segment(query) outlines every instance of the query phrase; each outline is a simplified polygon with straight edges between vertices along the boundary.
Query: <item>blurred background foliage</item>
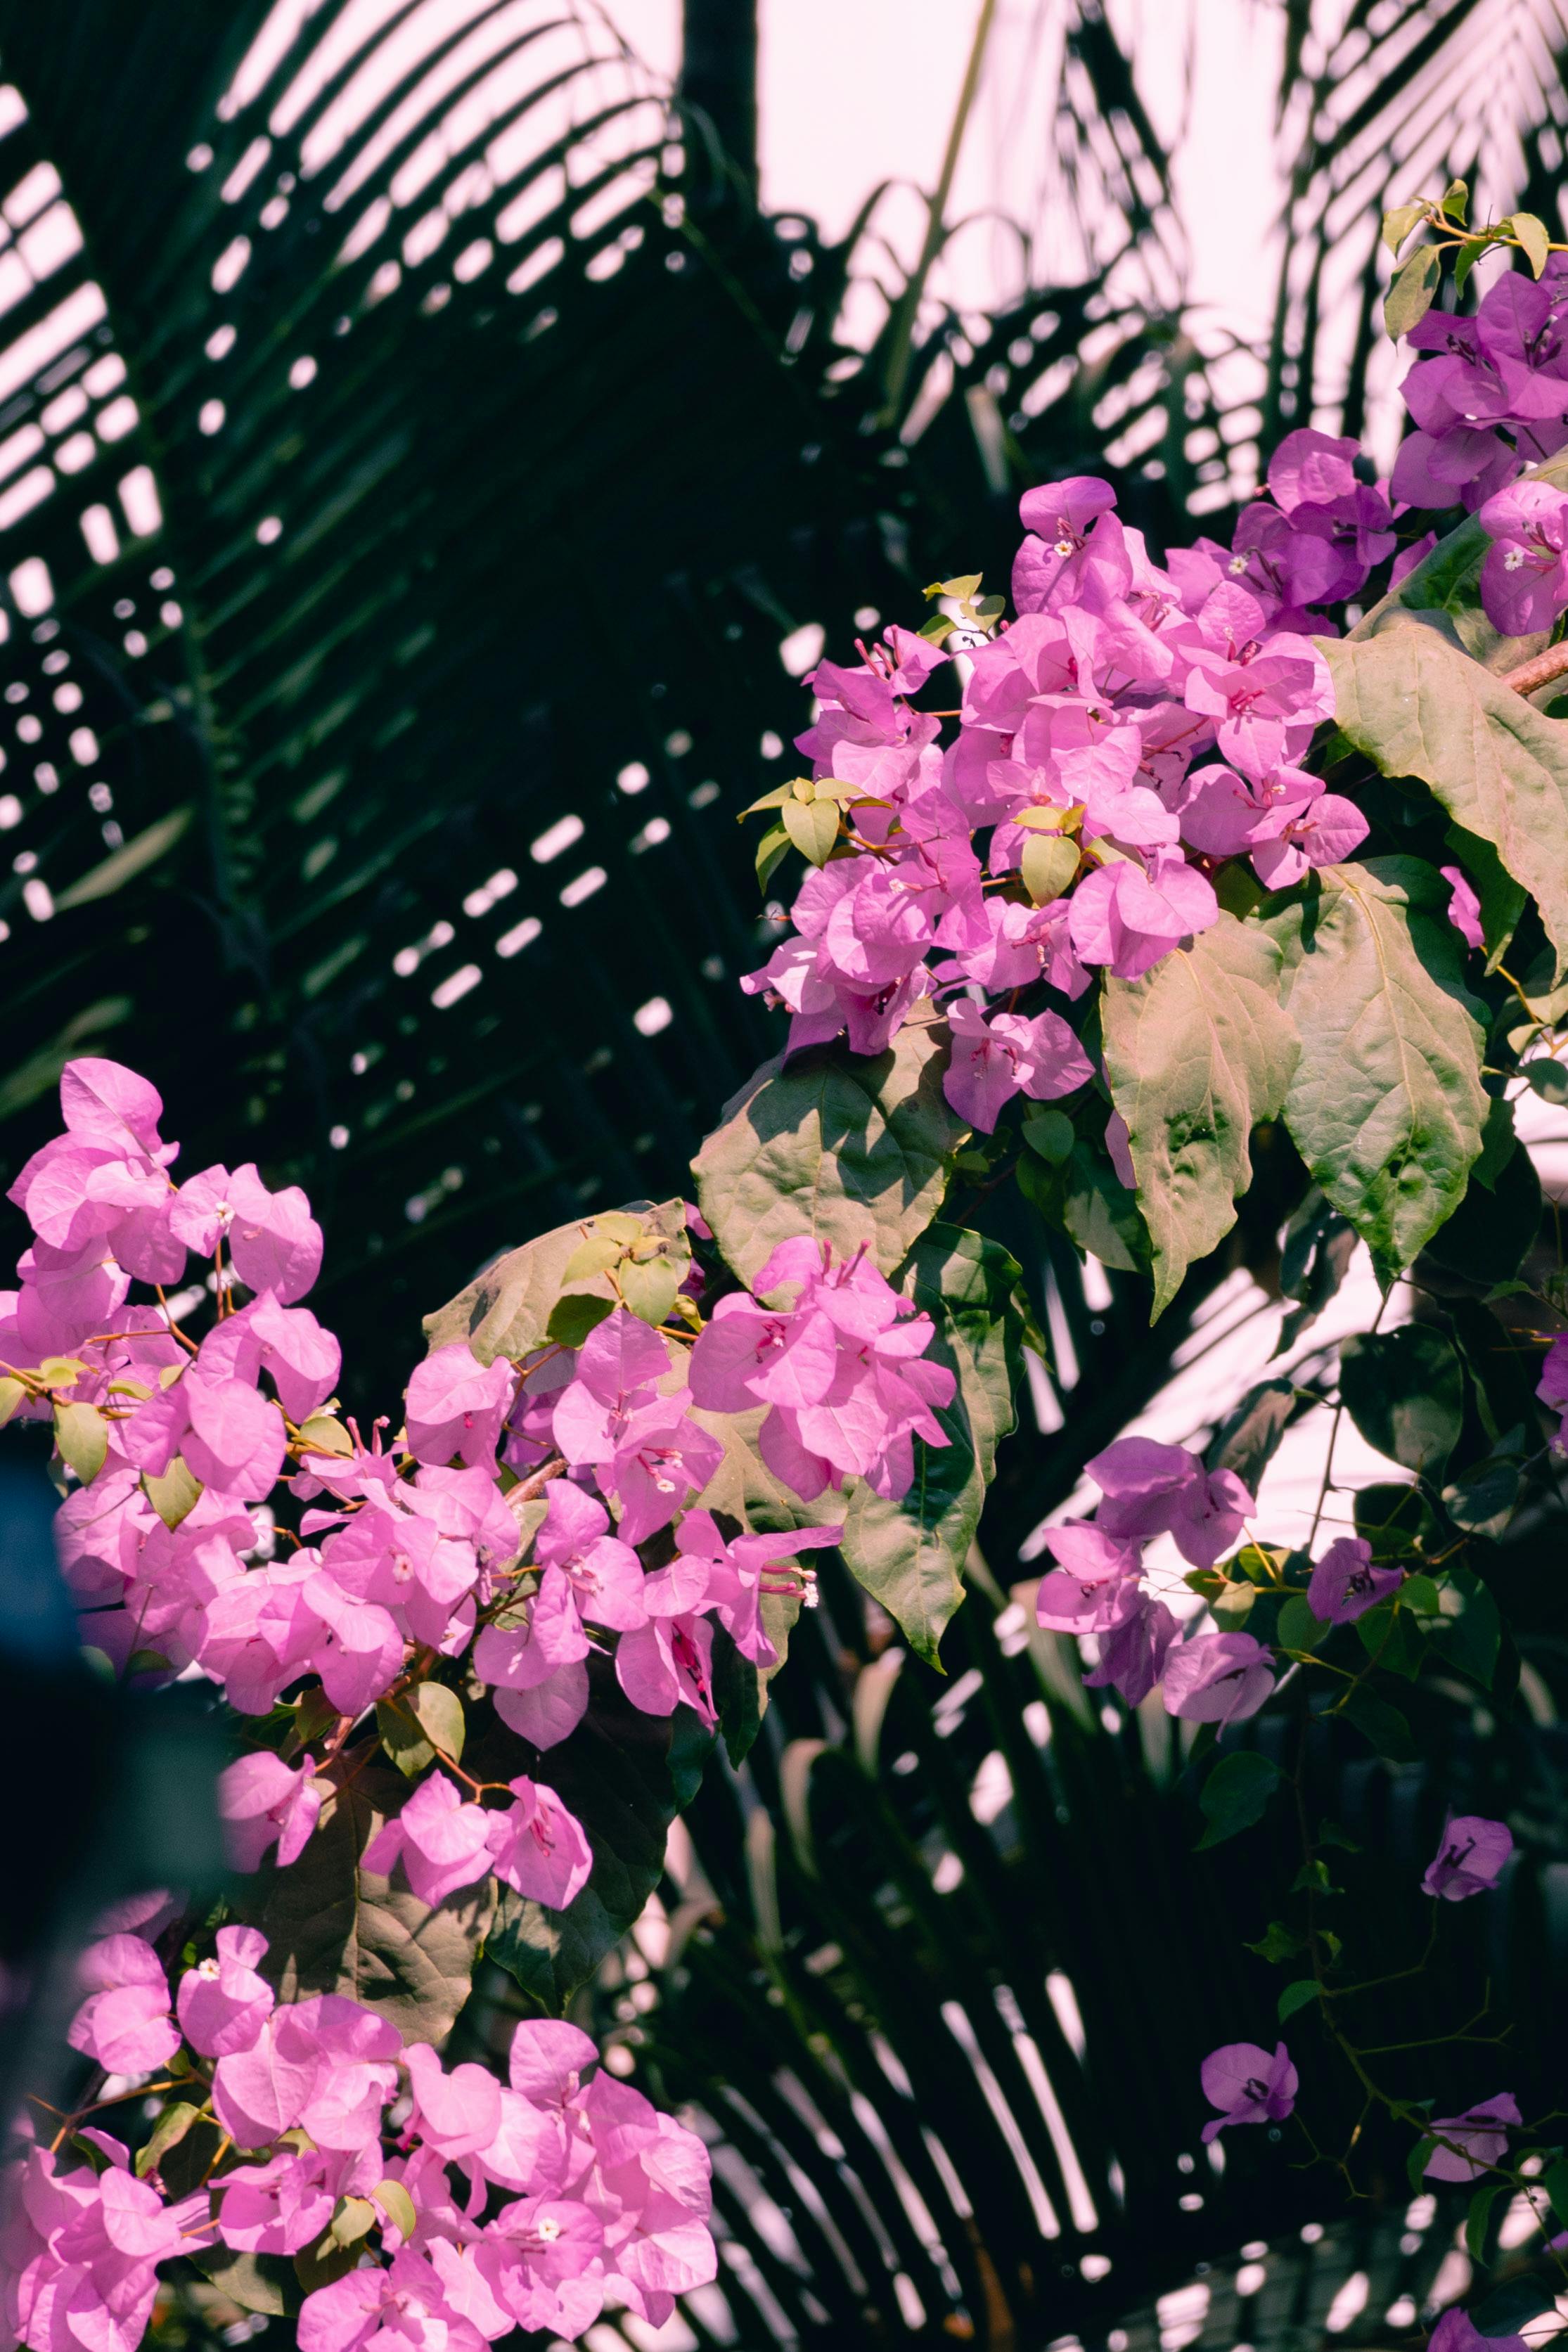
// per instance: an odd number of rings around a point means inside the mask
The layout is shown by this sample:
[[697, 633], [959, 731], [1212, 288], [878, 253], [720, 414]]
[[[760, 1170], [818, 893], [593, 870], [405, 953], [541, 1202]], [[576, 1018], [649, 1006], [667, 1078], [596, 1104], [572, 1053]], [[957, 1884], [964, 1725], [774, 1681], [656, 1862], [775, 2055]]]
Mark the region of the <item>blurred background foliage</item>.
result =
[[[1374, 221], [1386, 195], [1462, 172], [1559, 221], [1565, 27], [1554, 0], [1281, 0], [1282, 268], [1270, 346], [1239, 355], [1186, 314], [1182, 225], [1131, 51], [1098, 0], [1046, 0], [1060, 41], [1056, 161], [1093, 266], [1057, 284], [1040, 236], [1021, 299], [989, 319], [947, 308], [929, 278], [950, 228], [942, 181], [912, 272], [877, 236], [879, 190], [842, 242], [757, 204], [755, 24], [747, 0], [688, 0], [682, 86], [658, 87], [595, 6], [385, 5], [0, 0], [0, 608], [5, 615], [0, 1150], [7, 1178], [51, 1125], [54, 1081], [72, 1053], [110, 1052], [155, 1078], [188, 1167], [244, 1156], [308, 1189], [329, 1234], [318, 1311], [343, 1337], [351, 1406], [393, 1412], [427, 1311], [500, 1250], [593, 1205], [672, 1192], [724, 1096], [776, 1043], [773, 1020], [736, 988], [770, 939], [735, 811], [784, 773], [817, 650], [921, 610], [921, 584], [958, 569], [1005, 573], [1021, 487], [1093, 468], [1157, 544], [1226, 522], [1271, 441], [1306, 417], [1357, 430], [1375, 321]], [[1279, 1233], [1305, 1181], [1284, 1146], [1267, 1151], [1239, 1233], [1150, 1334], [1143, 1283], [1089, 1268], [1018, 1208], [991, 1211], [1052, 1337], [1052, 1374], [1004, 1455], [940, 1687], [890, 1643], [890, 1625], [831, 1571], [746, 1764], [709, 1781], [673, 1842], [660, 1904], [602, 1975], [592, 2010], [627, 2068], [709, 2120], [726, 2236], [721, 2286], [690, 2299], [670, 2344], [961, 2340], [1135, 2347], [1415, 2338], [1424, 2309], [1460, 2290], [1451, 2211], [1409, 2193], [1398, 2151], [1373, 2147], [1373, 2201], [1350, 2210], [1331, 2172], [1287, 2170], [1260, 2133], [1203, 2152], [1195, 2072], [1219, 2001], [1237, 2032], [1269, 2041], [1278, 1973], [1237, 1951], [1279, 1909], [1293, 1865], [1263, 1832], [1204, 1856], [1173, 1726], [1091, 1706], [1070, 1659], [1009, 1595], [1029, 1531], [1195, 1348], [1227, 1280], [1277, 1288]], [[1568, 1895], [1557, 1707], [1560, 1603], [1541, 1601], [1525, 1705], [1439, 1693], [1420, 1767], [1323, 1747], [1311, 1788], [1360, 1843], [1367, 1885], [1411, 1885], [1450, 1800], [1525, 1813], [1532, 1836], [1504, 1897], [1469, 1906], [1410, 2029], [1451, 2018], [1477, 1966], [1532, 2037], [1510, 2064], [1558, 2078]], [[458, 2029], [473, 2044], [507, 2028], [500, 1973]], [[869, 278], [883, 297], [872, 341], [846, 339], [847, 299]], [[200, 2290], [162, 2321], [169, 2338], [226, 2323]], [[1419, 1937], [1418, 1904], [1385, 1895], [1391, 1948]], [[1505, 2272], [1522, 2239], [1500, 2213], [1484, 2252]], [[969, 127], [973, 76], [952, 93], [952, 156]], [[1316, 2116], [1325, 2146], [1354, 2117]]]

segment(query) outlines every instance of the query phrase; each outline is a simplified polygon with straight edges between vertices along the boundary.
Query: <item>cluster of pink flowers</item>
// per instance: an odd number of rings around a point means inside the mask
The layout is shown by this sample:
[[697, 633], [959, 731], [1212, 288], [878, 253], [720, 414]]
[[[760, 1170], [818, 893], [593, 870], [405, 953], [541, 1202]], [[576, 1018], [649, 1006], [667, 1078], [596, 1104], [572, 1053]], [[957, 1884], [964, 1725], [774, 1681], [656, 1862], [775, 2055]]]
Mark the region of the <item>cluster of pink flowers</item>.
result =
[[[796, 744], [842, 792], [847, 838], [800, 887], [790, 936], [742, 986], [789, 1007], [791, 1049], [846, 1032], [856, 1053], [879, 1053], [922, 996], [946, 1001], [955, 1038], [946, 1092], [963, 1118], [988, 1130], [1012, 1094], [1050, 1100], [1085, 1085], [1094, 1071], [1074, 1032], [1058, 1013], [1016, 1013], [1013, 994], [1042, 979], [1068, 999], [1082, 993], [1097, 968], [1134, 978], [1215, 919], [1215, 870], [1243, 855], [1271, 887], [1347, 855], [1366, 835], [1365, 820], [1300, 765], [1318, 723], [1332, 711], [1330, 675], [1312, 635], [1333, 632], [1323, 607], [1355, 594], [1396, 545], [1387, 495], [1358, 479], [1355, 443], [1304, 428], [1289, 436], [1268, 467], [1268, 495], [1246, 509], [1229, 548], [1205, 539], [1156, 564], [1139, 532], [1121, 523], [1107, 483], [1080, 477], [1026, 492], [1020, 510], [1026, 535], [1012, 572], [1016, 617], [988, 640], [961, 630], [962, 707], [952, 715], [914, 707], [944, 653], [896, 625], [852, 667], [824, 661], [810, 678], [819, 714]], [[960, 722], [944, 742], [942, 717]]]
[[195, 2192], [171, 2198], [156, 2166], [139, 2174], [124, 2144], [89, 2122], [76, 2130], [97, 2161], [83, 2164], [36, 2141], [21, 2147], [0, 2187], [0, 2312], [13, 2338], [39, 2352], [77, 2345], [100, 2352], [134, 2352], [150, 2317], [160, 2262], [218, 2244], [249, 2253], [290, 2256], [316, 2244], [350, 2200], [364, 2209], [358, 2266], [306, 2296], [298, 2328], [304, 2352], [342, 2352], [377, 2338], [476, 2348], [522, 2326], [574, 2340], [613, 2303], [657, 2326], [669, 2317], [677, 2294], [714, 2277], [709, 2156], [699, 2137], [600, 2068], [593, 2041], [566, 2022], [524, 2022], [515, 2030], [506, 2084], [477, 2063], [446, 2069], [427, 2044], [403, 2045], [395, 2026], [354, 2000], [330, 1994], [279, 2005], [258, 1969], [268, 1946], [258, 1930], [234, 1925], [218, 1929], [213, 1956], [184, 1970], [173, 1995], [154, 1944], [137, 1932], [113, 1932], [87, 1952], [82, 1972], [93, 1990], [71, 2027], [71, 2042], [114, 2073], [141, 2074], [180, 2057], [177, 2086], [184, 2102], [201, 2101], [231, 2147]]
[[[176, 1187], [153, 1088], [113, 1062], [82, 1061], [61, 1082], [68, 1131], [31, 1160], [11, 1192], [38, 1235], [0, 1313], [0, 1362], [24, 1383], [23, 1414], [86, 1405], [102, 1428], [102, 1456], [68, 1496], [58, 1520], [62, 1561], [89, 1640], [118, 1666], [207, 1675], [240, 1713], [259, 1717], [317, 1683], [340, 1735], [440, 1661], [468, 1659], [508, 1726], [542, 1752], [572, 1733], [588, 1707], [590, 1654], [608, 1651], [626, 1696], [656, 1716], [687, 1704], [712, 1728], [714, 1625], [759, 1666], [777, 1663], [760, 1610], [764, 1594], [811, 1592], [797, 1555], [837, 1539], [837, 1526], [783, 1535], [726, 1534], [700, 1499], [724, 1458], [709, 1416], [767, 1407], [762, 1452], [775, 1475], [807, 1501], [854, 1475], [895, 1497], [912, 1483], [914, 1436], [942, 1447], [954, 1375], [927, 1358], [934, 1327], [861, 1254], [842, 1264], [805, 1240], [784, 1244], [748, 1293], [723, 1297], [693, 1345], [613, 1306], [576, 1349], [552, 1345], [482, 1366], [465, 1342], [437, 1349], [412, 1373], [398, 1442], [366, 1444], [328, 1412], [341, 1364], [337, 1342], [299, 1301], [321, 1266], [321, 1234], [300, 1192], [268, 1192], [253, 1170], [205, 1170]], [[489, 1874], [554, 1908], [575, 1899], [593, 1861], [583, 1828], [550, 1789], [525, 1774], [481, 1786], [445, 1756], [365, 1857], [433, 1902]], [[237, 1864], [255, 1870], [273, 1844], [286, 1865], [308, 1843], [328, 1790], [310, 1753], [290, 1763], [268, 1747], [226, 1772], [222, 1791]], [[162, 1301], [131, 1302], [131, 1283], [177, 1284], [191, 1248], [214, 1255], [219, 1316], [198, 1345], [174, 1326]], [[546, 1499], [524, 1576], [522, 1528], [505, 1485], [531, 1479]], [[298, 1510], [285, 1538], [261, 1511], [278, 1488]], [[651, 1570], [637, 1549], [656, 1538], [664, 1551]]]
[[1046, 1530], [1045, 1542], [1058, 1565], [1041, 1579], [1037, 1603], [1038, 1622], [1048, 1629], [1095, 1640], [1099, 1657], [1087, 1684], [1114, 1688], [1129, 1706], [1137, 1705], [1163, 1680], [1166, 1707], [1173, 1715], [1224, 1726], [1257, 1712], [1273, 1690], [1272, 1654], [1249, 1635], [1213, 1633], [1178, 1641], [1177, 1621], [1168, 1607], [1144, 1587], [1143, 1547], [1154, 1536], [1166, 1532], [1193, 1566], [1210, 1569], [1238, 1539], [1255, 1500], [1232, 1471], [1211, 1472], [1187, 1449], [1133, 1436], [1117, 1441], [1086, 1465], [1103, 1496], [1092, 1520], [1069, 1521]]

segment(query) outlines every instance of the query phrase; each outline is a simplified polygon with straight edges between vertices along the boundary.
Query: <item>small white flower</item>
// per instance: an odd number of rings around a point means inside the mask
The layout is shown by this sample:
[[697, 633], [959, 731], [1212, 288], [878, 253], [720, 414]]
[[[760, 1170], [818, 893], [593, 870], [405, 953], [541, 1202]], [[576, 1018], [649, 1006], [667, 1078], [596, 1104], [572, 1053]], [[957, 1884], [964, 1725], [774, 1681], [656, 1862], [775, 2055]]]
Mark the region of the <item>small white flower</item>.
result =
[[1230, 561], [1226, 569], [1231, 576], [1237, 577], [1244, 575], [1247, 570], [1250, 559], [1247, 553], [1236, 553]]
[[1508, 548], [1504, 555], [1503, 565], [1506, 571], [1514, 572], [1522, 567], [1526, 560], [1524, 549], [1517, 546]]

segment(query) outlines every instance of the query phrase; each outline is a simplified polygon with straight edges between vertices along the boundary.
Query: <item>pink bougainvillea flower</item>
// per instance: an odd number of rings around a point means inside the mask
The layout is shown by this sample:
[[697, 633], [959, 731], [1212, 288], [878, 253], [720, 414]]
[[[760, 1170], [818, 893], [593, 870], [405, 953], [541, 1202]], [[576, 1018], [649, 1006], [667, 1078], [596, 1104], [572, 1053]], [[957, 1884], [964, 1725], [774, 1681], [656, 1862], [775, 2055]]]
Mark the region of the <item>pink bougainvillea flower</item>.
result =
[[703, 1562], [706, 1571], [705, 1603], [750, 1661], [765, 1667], [778, 1664], [777, 1653], [761, 1621], [761, 1600], [770, 1594], [797, 1599], [814, 1592], [809, 1571], [795, 1565], [798, 1552], [837, 1544], [844, 1531], [841, 1524], [778, 1534], [743, 1533], [726, 1542], [710, 1513], [689, 1509], [677, 1530], [677, 1549]]
[[947, 1015], [953, 1045], [942, 1083], [947, 1100], [970, 1125], [992, 1133], [1003, 1106], [1019, 1091], [1035, 1099], [1050, 1100], [1072, 1092], [1093, 1077], [1093, 1066], [1073, 1030], [1060, 1016], [1047, 1011], [1030, 1019], [1004, 1012], [987, 1020], [978, 1006], [961, 997], [949, 1005]]
[[1472, 950], [1481, 950], [1485, 945], [1479, 898], [1458, 866], [1442, 866], [1439, 871], [1451, 887], [1447, 919]]
[[439, 2275], [424, 2255], [404, 2247], [386, 2268], [358, 2269], [306, 2296], [295, 2326], [300, 2352], [361, 2352], [361, 2347], [379, 2347], [379, 2352], [484, 2352], [486, 2337], [447, 2301]]
[[80, 1979], [92, 1990], [68, 2029], [70, 2046], [86, 2053], [111, 2073], [136, 2076], [165, 2063], [179, 2046], [180, 2035], [170, 2016], [172, 2001], [163, 1967], [153, 1947], [140, 1936], [115, 1934], [89, 1948], [79, 1965]]
[[316, 1768], [309, 1755], [293, 1769], [268, 1749], [241, 1758], [226, 1769], [219, 1780], [219, 1804], [230, 1861], [236, 1870], [257, 1871], [270, 1846], [277, 1842], [279, 1864], [286, 1865], [298, 1858], [312, 1833], [323, 1801], [322, 1789], [312, 1778]]
[[180, 1980], [177, 2007], [181, 2029], [191, 2046], [205, 2056], [219, 2057], [252, 2048], [274, 2006], [274, 1991], [256, 1971], [268, 1948], [267, 1938], [256, 1928], [233, 1924], [217, 1929], [216, 1956], [186, 1970]]
[[1173, 1649], [1164, 1662], [1164, 1702], [1168, 1712], [1182, 1718], [1226, 1726], [1255, 1714], [1271, 1694], [1274, 1685], [1272, 1653], [1248, 1634], [1231, 1633], [1194, 1636]]
[[1540, 480], [1523, 480], [1497, 492], [1479, 509], [1478, 520], [1492, 541], [1481, 567], [1480, 588], [1486, 616], [1503, 635], [1521, 636], [1551, 627], [1568, 603], [1568, 495]]
[[1553, 1450], [1561, 1453], [1568, 1450], [1568, 1333], [1557, 1335], [1548, 1349], [1535, 1393], [1539, 1399], [1562, 1412], [1563, 1422], [1552, 1440]]
[[1207, 929], [1217, 919], [1218, 903], [1208, 879], [1177, 854], [1155, 855], [1148, 870], [1121, 858], [1085, 877], [1068, 900], [1068, 929], [1074, 950], [1084, 965], [1108, 966], [1118, 978], [1133, 979], [1149, 970], [1184, 939]]
[[320, 1271], [323, 1245], [321, 1228], [310, 1216], [309, 1200], [298, 1186], [273, 1192], [264, 1184], [254, 1164], [248, 1163], [232, 1172], [218, 1165], [203, 1171], [183, 1185], [169, 1214], [172, 1230], [184, 1244], [207, 1256], [225, 1240], [235, 1273], [251, 1290], [271, 1293], [281, 1304], [291, 1304], [310, 1289]]
[[445, 2071], [438, 2054], [428, 2044], [414, 2042], [403, 2053], [413, 2091], [414, 2109], [407, 2127], [452, 2162], [489, 2145], [501, 2125], [500, 2087], [494, 2075], [478, 2063], [467, 2063]]
[[1522, 2121], [1517, 2100], [1512, 2094], [1500, 2093], [1452, 2117], [1433, 2117], [1426, 2128], [1432, 2136], [1452, 2145], [1436, 2147], [1423, 2168], [1426, 2178], [1461, 2182], [1472, 2180], [1500, 2161], [1508, 2147], [1508, 2127]]
[[490, 1811], [486, 1816], [490, 1867], [519, 1893], [555, 1909], [565, 1909], [586, 1885], [593, 1864], [593, 1853], [580, 1822], [552, 1790], [521, 1775], [508, 1783], [516, 1802], [503, 1812]]
[[387, 1876], [400, 1859], [412, 1891], [424, 1902], [437, 1906], [449, 1895], [486, 1876], [491, 1867], [489, 1839], [490, 1817], [477, 1804], [464, 1801], [453, 1782], [437, 1769], [418, 1786], [397, 1814], [389, 1819], [365, 1849], [362, 1866], [367, 1871]]
[[1457, 1902], [1494, 1888], [1512, 1852], [1514, 1841], [1506, 1822], [1486, 1817], [1458, 1816], [1448, 1819], [1436, 1855], [1422, 1879], [1423, 1891], [1431, 1896]]
[[1099, 1654], [1097, 1666], [1083, 1677], [1087, 1687], [1113, 1687], [1128, 1706], [1137, 1706], [1159, 1684], [1179, 1630], [1176, 1618], [1167, 1607], [1130, 1578], [1116, 1588], [1114, 1600], [1093, 1633]]
[[1374, 1566], [1370, 1544], [1365, 1538], [1343, 1537], [1335, 1539], [1314, 1567], [1306, 1594], [1311, 1613], [1324, 1623], [1346, 1623], [1360, 1617], [1404, 1583], [1402, 1568]]
[[499, 1355], [488, 1367], [480, 1365], [465, 1341], [435, 1349], [412, 1372], [405, 1397], [409, 1446], [420, 1462], [437, 1465], [459, 1457], [466, 1463], [488, 1467], [494, 1460], [502, 1426], [511, 1402], [516, 1377], [507, 1358]]
[[1205, 2095], [1222, 2113], [1205, 2126], [1201, 2136], [1206, 2145], [1230, 2125], [1281, 2122], [1292, 2113], [1300, 2079], [1284, 2043], [1279, 2042], [1271, 2054], [1261, 2046], [1246, 2042], [1220, 2046], [1204, 2060], [1200, 2076]]

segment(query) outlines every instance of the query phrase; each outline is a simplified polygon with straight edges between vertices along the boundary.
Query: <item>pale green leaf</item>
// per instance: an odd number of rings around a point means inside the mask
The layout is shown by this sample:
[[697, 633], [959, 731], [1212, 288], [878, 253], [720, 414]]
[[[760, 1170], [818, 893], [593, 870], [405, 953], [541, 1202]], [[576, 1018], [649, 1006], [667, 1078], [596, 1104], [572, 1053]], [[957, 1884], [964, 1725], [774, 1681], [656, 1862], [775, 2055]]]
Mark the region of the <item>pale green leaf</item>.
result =
[[794, 797], [781, 805], [782, 824], [791, 842], [815, 866], [825, 865], [838, 838], [841, 814], [836, 803], [830, 799], [804, 803]]
[[54, 1410], [55, 1443], [61, 1460], [73, 1471], [83, 1486], [90, 1484], [102, 1467], [107, 1454], [107, 1425], [96, 1407], [86, 1403], [56, 1403]]
[[1512, 230], [1531, 266], [1535, 279], [1541, 278], [1550, 253], [1552, 240], [1545, 226], [1536, 215], [1520, 211], [1512, 216]]
[[1133, 982], [1107, 976], [1101, 1013], [1105, 1063], [1113, 1102], [1127, 1123], [1140, 1203], [1152, 1249], [1156, 1318], [1173, 1298], [1189, 1265], [1211, 1251], [1236, 1222], [1234, 1203], [1250, 1182], [1249, 1133], [1254, 1126], [1281, 1110], [1300, 1051], [1293, 1025], [1278, 1003], [1281, 952], [1274, 940], [1222, 910], [1214, 924]]
[[1384, 215], [1381, 233], [1383, 241], [1392, 255], [1397, 257], [1401, 246], [1428, 209], [1425, 202], [1415, 202], [1388, 209]]
[[141, 1484], [164, 1525], [172, 1531], [179, 1527], [205, 1491], [181, 1455], [175, 1455], [162, 1476], [144, 1473]]
[[1077, 871], [1080, 856], [1079, 843], [1061, 835], [1035, 833], [1026, 838], [1021, 857], [1021, 871], [1024, 883], [1035, 905], [1047, 905], [1065, 892]]
[[1333, 677], [1339, 726], [1349, 740], [1388, 776], [1415, 776], [1427, 784], [1459, 826], [1492, 845], [1508, 874], [1533, 897], [1557, 954], [1557, 976], [1568, 968], [1568, 727], [1545, 717], [1433, 628], [1406, 614], [1390, 614], [1375, 634], [1363, 640], [1319, 641]]
[[948, 1045], [946, 1026], [929, 1016], [906, 1022], [885, 1054], [873, 1058], [856, 1056], [841, 1043], [768, 1062], [731, 1103], [693, 1163], [700, 1205], [728, 1263], [748, 1282], [781, 1241], [802, 1233], [829, 1244], [840, 1258], [868, 1245], [879, 1269], [889, 1275], [939, 1208], [945, 1181], [944, 1160], [966, 1131], [941, 1092]]
[[1428, 246], [1418, 248], [1398, 271], [1385, 294], [1384, 310], [1385, 327], [1391, 338], [1396, 341], [1409, 332], [1427, 312], [1436, 294], [1441, 277], [1441, 262], [1437, 248]]
[[[516, 1360], [543, 1344], [563, 1286], [564, 1269], [585, 1237], [582, 1222], [574, 1222], [544, 1234], [500, 1258], [450, 1301], [423, 1319], [429, 1349], [466, 1340], [481, 1364], [501, 1354]], [[605, 1212], [594, 1221], [595, 1229], [618, 1243], [643, 1235], [660, 1237], [679, 1250], [688, 1249], [684, 1202], [677, 1200], [658, 1204], [636, 1202], [625, 1211]], [[599, 1273], [579, 1285], [573, 1296], [601, 1298], [613, 1309], [616, 1298], [606, 1276]]]
[[1483, 1030], [1463, 981], [1463, 945], [1446, 918], [1449, 887], [1435, 870], [1415, 858], [1390, 857], [1320, 870], [1269, 919], [1287, 949], [1287, 1003], [1302, 1047], [1285, 1108], [1286, 1123], [1316, 1182], [1366, 1241], [1384, 1277], [1404, 1268], [1459, 1203], [1479, 1149], [1489, 1105], [1479, 1078]]

